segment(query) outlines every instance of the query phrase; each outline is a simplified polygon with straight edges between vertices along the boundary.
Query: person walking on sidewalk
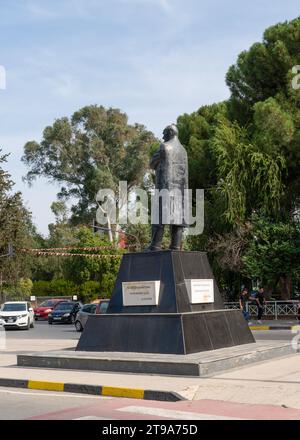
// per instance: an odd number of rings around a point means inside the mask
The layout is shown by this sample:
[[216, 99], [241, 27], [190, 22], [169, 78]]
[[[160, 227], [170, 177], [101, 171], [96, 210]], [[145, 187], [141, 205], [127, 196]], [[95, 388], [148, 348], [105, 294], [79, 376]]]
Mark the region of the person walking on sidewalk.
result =
[[264, 304], [265, 306], [265, 301], [264, 288], [261, 286], [259, 289], [258, 293], [256, 294], [257, 308], [257, 319], [259, 324], [262, 324], [261, 317], [262, 319]]
[[248, 309], [248, 301], [255, 300], [253, 301], [257, 300], [252, 296], [253, 295], [249, 296], [249, 290], [245, 287], [244, 287], [241, 292], [241, 293], [239, 301], [240, 308], [246, 321], [249, 323], [247, 324], [251, 324], [250, 319], [250, 315]]

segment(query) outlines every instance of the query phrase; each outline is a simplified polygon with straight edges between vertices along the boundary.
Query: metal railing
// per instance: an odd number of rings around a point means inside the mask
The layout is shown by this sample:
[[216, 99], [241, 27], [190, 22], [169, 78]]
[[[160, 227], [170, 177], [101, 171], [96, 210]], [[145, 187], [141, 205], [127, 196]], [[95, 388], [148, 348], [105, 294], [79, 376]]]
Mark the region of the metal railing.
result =
[[[295, 317], [298, 313], [298, 301], [289, 300], [291, 301], [266, 301], [263, 312], [264, 316], [272, 317], [275, 319], [279, 319], [285, 317]], [[250, 315], [253, 316], [257, 314], [257, 305], [253, 302], [248, 302], [246, 308]], [[226, 309], [240, 309], [239, 302], [225, 302], [224, 305]]]

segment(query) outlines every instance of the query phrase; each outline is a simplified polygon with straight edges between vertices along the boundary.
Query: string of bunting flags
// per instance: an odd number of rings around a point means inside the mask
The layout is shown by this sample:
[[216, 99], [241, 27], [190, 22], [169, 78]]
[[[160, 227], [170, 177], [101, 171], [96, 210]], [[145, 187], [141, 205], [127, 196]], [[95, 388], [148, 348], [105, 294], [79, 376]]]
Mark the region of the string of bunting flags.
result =
[[[45, 252], [50, 251], [50, 252], [55, 251], [67, 251], [74, 250], [87, 251], [108, 250], [117, 250], [116, 246], [106, 246], [86, 247], [80, 247], [68, 246], [70, 247], [52, 248], [30, 248], [18, 249], [21, 251], [41, 251]], [[138, 246], [133, 244], [131, 245], [127, 245], [126, 248], [136, 247]]]
[[94, 247], [76, 248], [72, 247], [64, 248], [56, 248], [40, 249], [42, 248], [37, 249], [31, 248], [24, 249], [19, 249], [19, 252], [29, 254], [33, 254], [41, 256], [58, 256], [71, 257], [78, 256], [82, 257], [101, 258], [113, 258], [118, 259], [122, 257], [122, 254], [118, 255], [119, 254], [95, 254], [64, 252], [60, 252], [65, 250], [72, 251], [70, 250], [77, 251], [85, 251], [108, 250], [112, 250], [112, 247], [104, 246], [102, 247]]

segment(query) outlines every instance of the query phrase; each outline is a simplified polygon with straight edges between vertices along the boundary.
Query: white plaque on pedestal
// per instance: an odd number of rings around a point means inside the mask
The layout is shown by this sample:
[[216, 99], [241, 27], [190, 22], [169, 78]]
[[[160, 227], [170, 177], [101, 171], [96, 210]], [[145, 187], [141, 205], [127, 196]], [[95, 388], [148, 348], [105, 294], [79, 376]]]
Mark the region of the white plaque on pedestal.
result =
[[186, 279], [185, 281], [189, 297], [190, 302], [191, 304], [212, 303], [214, 302], [214, 279]]
[[123, 304], [125, 306], [139, 306], [158, 305], [159, 299], [160, 281], [140, 281], [136, 282], [122, 282]]

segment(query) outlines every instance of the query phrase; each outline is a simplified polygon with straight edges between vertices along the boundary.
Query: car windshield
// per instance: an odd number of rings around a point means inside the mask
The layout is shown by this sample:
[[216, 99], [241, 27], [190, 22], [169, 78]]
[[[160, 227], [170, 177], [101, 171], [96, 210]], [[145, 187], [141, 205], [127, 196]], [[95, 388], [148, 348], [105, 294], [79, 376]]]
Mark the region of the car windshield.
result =
[[56, 312], [58, 310], [72, 310], [74, 306], [74, 304], [70, 303], [62, 303], [64, 304], [60, 304], [55, 308]]
[[2, 311], [6, 312], [19, 311], [26, 311], [26, 304], [14, 303], [7, 303], [9, 304], [4, 304], [2, 308]]
[[109, 304], [109, 302], [103, 302], [101, 303], [100, 304], [100, 311], [104, 313], [107, 311]]
[[55, 303], [54, 301], [49, 300], [42, 302], [40, 305], [40, 307], [52, 307]]

